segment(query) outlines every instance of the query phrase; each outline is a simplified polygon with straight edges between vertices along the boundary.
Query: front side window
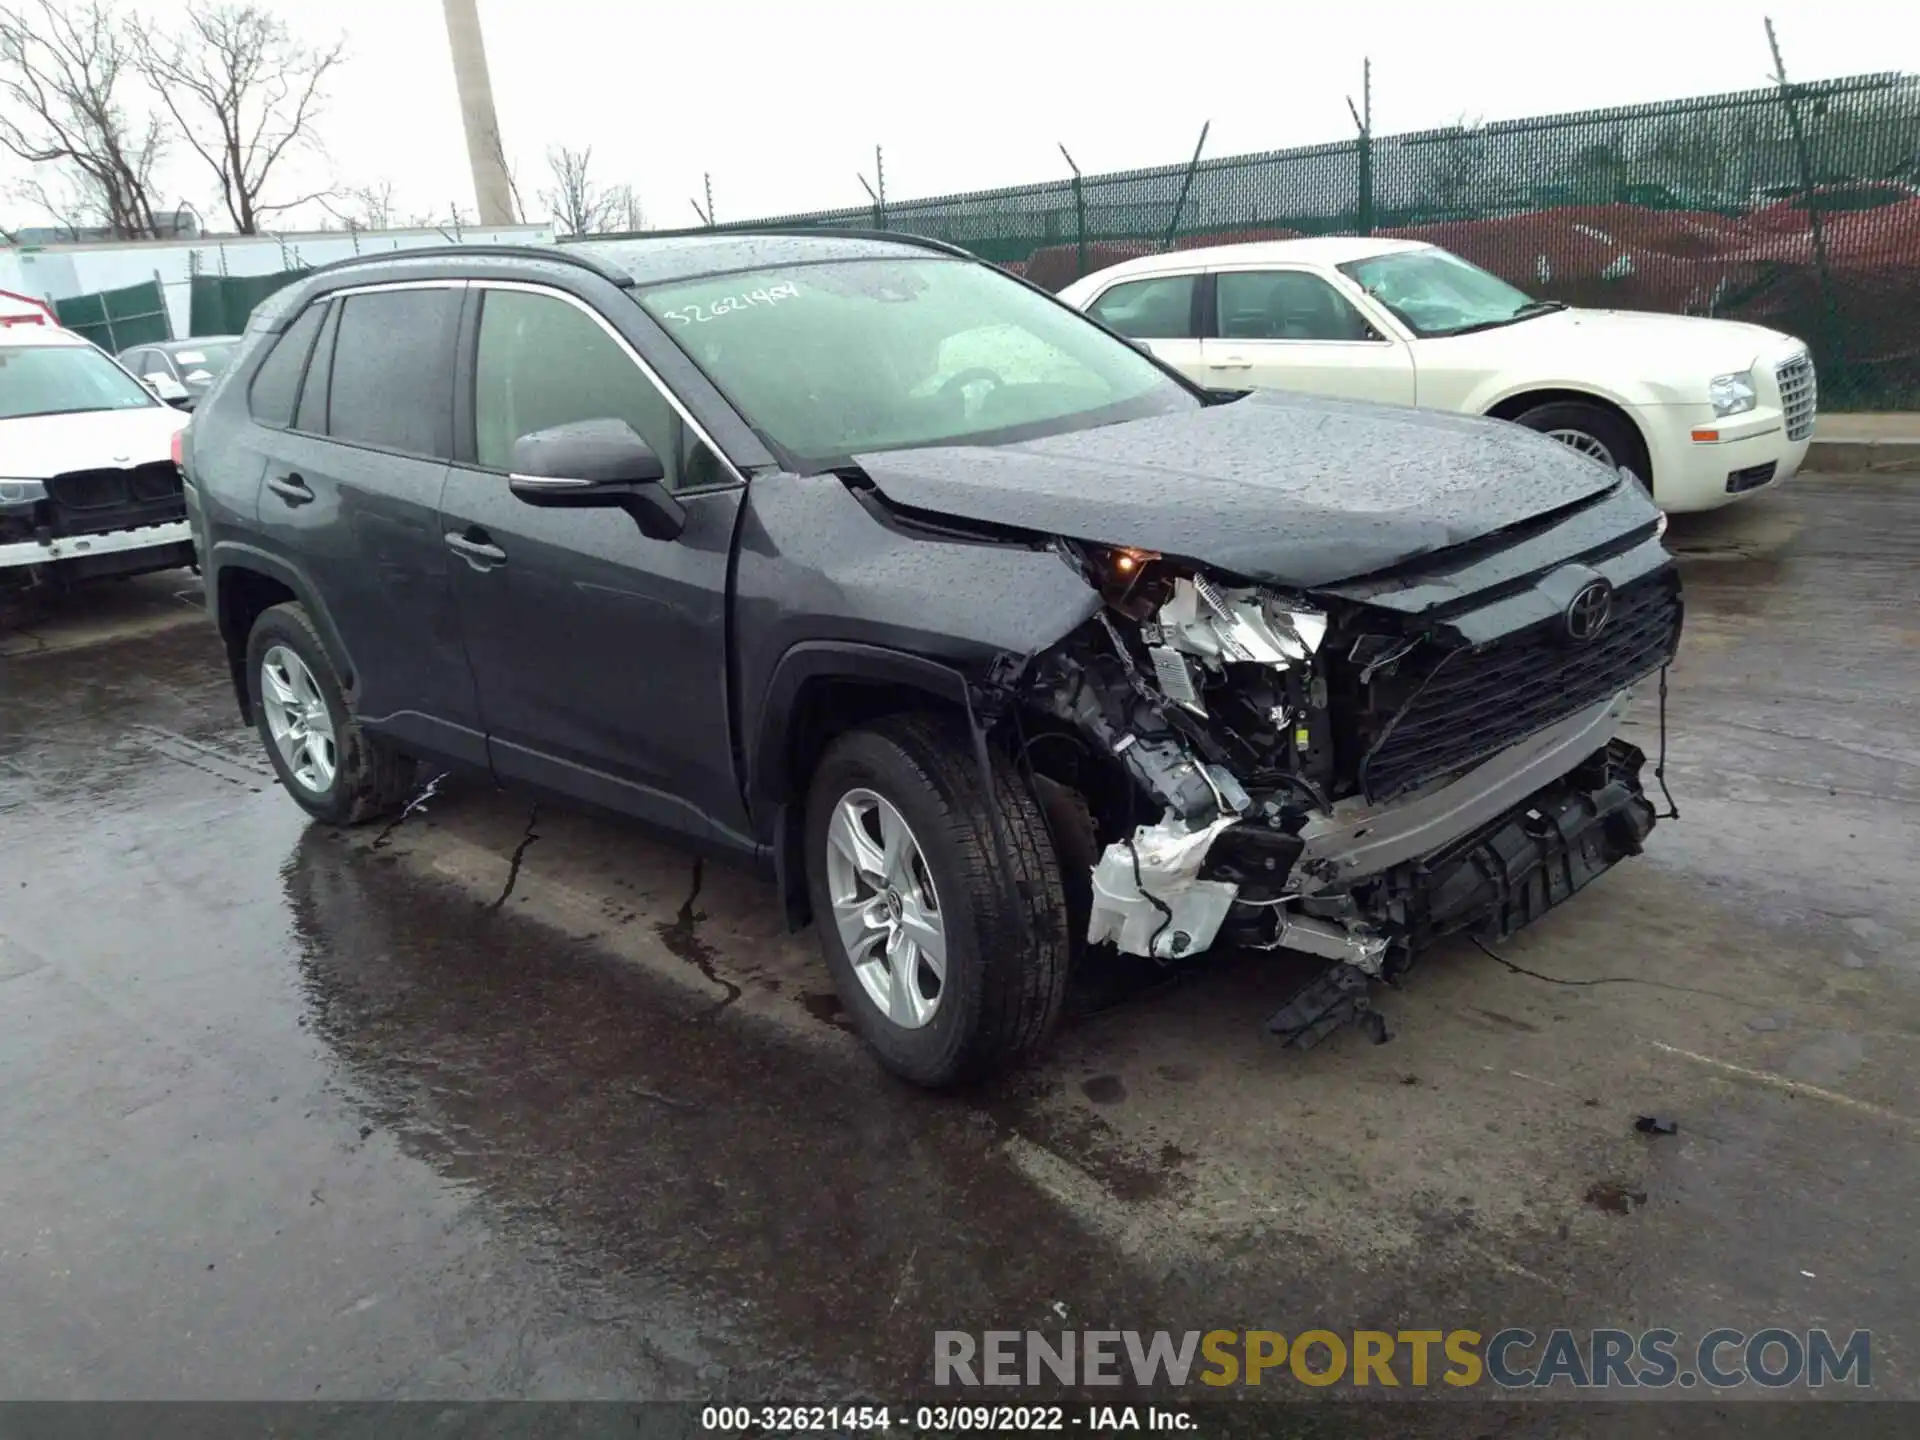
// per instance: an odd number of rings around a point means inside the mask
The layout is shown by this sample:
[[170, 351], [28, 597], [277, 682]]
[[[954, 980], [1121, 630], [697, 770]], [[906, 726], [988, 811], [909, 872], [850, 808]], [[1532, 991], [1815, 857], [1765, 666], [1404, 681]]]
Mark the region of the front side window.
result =
[[930, 257], [799, 264], [655, 286], [639, 293], [640, 302], [764, 437], [806, 466], [829, 465], [862, 453], [929, 445], [1003, 443], [1199, 407], [1201, 401], [1146, 357], [1074, 313], [984, 264]]
[[[484, 297], [475, 362], [475, 459], [484, 468], [507, 471], [515, 440], [530, 432], [590, 419], [616, 419], [624, 421], [653, 448], [667, 470], [667, 486], [681, 484], [681, 424], [671, 405], [625, 350], [593, 317], [558, 297], [507, 290], [488, 290]], [[708, 483], [717, 478], [706, 465], [684, 483]]]
[[1136, 339], [1195, 338], [1193, 319], [1193, 298], [1197, 277], [1192, 275], [1156, 277], [1120, 283], [1107, 290], [1089, 307], [1089, 313], [1120, 334]]
[[71, 345], [0, 345], [0, 419], [153, 407], [158, 401], [116, 364], [91, 346]]
[[1364, 341], [1374, 338], [1362, 315], [1330, 283], [1311, 272], [1295, 270], [1221, 272], [1215, 281], [1219, 331], [1221, 338], [1305, 341]]
[[461, 292], [447, 287], [371, 291], [345, 297], [334, 340], [328, 402], [328, 433], [332, 438], [426, 458], [451, 458], [452, 368]]
[[1392, 252], [1341, 264], [1338, 268], [1383, 305], [1419, 337], [1434, 337], [1501, 326], [1561, 307], [1555, 302], [1539, 302], [1492, 274], [1447, 251], [1430, 247]]

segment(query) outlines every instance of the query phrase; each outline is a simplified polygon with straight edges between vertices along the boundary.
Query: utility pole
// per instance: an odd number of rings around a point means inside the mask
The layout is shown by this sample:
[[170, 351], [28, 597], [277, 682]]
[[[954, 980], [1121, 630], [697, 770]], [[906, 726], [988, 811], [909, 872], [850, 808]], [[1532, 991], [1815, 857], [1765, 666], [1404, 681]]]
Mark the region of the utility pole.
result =
[[494, 104], [476, 0], [443, 0], [455, 74], [480, 223], [486, 227], [517, 223]]

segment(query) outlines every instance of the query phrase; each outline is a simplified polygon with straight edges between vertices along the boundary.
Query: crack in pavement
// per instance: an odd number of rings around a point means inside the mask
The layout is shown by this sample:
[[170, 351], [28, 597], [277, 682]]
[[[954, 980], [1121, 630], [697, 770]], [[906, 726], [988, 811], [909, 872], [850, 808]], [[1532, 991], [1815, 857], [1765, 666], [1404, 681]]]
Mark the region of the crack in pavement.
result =
[[709, 983], [726, 992], [723, 998], [701, 1016], [701, 1020], [711, 1020], [742, 997], [742, 988], [719, 974], [715, 964], [716, 952], [696, 931], [698, 924], [707, 917], [694, 909], [704, 879], [704, 861], [697, 857], [693, 862], [691, 887], [672, 922], [656, 922], [655, 931], [669, 951], [694, 966]]
[[447, 772], [440, 772], [431, 778], [407, 803], [397, 816], [387, 824], [373, 840], [369, 848], [377, 851], [389, 844], [393, 835], [406, 819], [416, 811], [423, 809], [427, 801], [436, 795], [440, 784], [447, 776]]
[[1493, 950], [1476, 936], [1469, 935], [1471, 942], [1486, 955], [1512, 973], [1555, 985], [1579, 988], [1618, 984], [1637, 985], [1718, 999], [1733, 1005], [1765, 1010], [1772, 1008], [1768, 1003], [1711, 989], [1641, 977], [1611, 976], [1572, 978], [1553, 976], [1524, 967]]
[[540, 806], [536, 802], [530, 806], [525, 832], [510, 857], [510, 867], [502, 892], [487, 908], [491, 912], [498, 913], [515, 891], [525, 853], [530, 845], [539, 838], [535, 830]]

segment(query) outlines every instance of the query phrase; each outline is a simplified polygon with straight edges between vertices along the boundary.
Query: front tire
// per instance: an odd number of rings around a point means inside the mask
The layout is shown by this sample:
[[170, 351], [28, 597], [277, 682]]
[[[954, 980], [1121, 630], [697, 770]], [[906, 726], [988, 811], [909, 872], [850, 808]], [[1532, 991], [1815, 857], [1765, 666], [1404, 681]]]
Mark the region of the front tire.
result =
[[269, 607], [257, 618], [248, 637], [247, 664], [250, 706], [257, 730], [284, 789], [316, 819], [339, 825], [355, 825], [388, 814], [405, 802], [413, 784], [415, 765], [383, 739], [365, 734], [349, 708], [339, 678], [305, 609], [295, 602]]
[[887, 1070], [920, 1086], [946, 1087], [1006, 1066], [1034, 1049], [1052, 1029], [1064, 998], [1070, 950], [1066, 906], [1056, 854], [1037, 800], [1009, 762], [991, 751], [992, 794], [985, 787], [965, 723], [934, 715], [906, 715], [845, 734], [828, 749], [811, 780], [805, 827], [807, 882], [821, 944], [843, 1006]]
[[1533, 407], [1515, 417], [1515, 423], [1540, 432], [1606, 465], [1611, 470], [1627, 469], [1651, 492], [1650, 468], [1641, 439], [1628, 422], [1600, 406], [1574, 401], [1555, 401]]

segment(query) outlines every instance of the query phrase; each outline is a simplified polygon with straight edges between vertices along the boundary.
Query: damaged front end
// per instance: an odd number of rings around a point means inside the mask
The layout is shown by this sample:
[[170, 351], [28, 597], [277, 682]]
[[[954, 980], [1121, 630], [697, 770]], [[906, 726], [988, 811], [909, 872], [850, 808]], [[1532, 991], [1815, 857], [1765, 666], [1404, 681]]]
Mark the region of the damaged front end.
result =
[[1369, 981], [1394, 978], [1434, 938], [1462, 931], [1490, 940], [1511, 933], [1640, 848], [1656, 817], [1641, 788], [1642, 753], [1615, 736], [1636, 683], [1665, 667], [1677, 643], [1681, 605], [1672, 565], [1653, 537], [1637, 537], [1603, 560], [1559, 561], [1475, 591], [1463, 563], [1422, 597], [1422, 577], [1299, 592], [1244, 582], [1150, 552], [1056, 542], [1105, 600], [1101, 611], [1047, 651], [998, 668], [982, 694], [1038, 782], [1076, 802], [1051, 809], [1081, 831], [1060, 854], [1091, 859], [1082, 906], [1086, 942], [1168, 963], [1222, 945], [1302, 951], [1336, 963], [1269, 1021], [1288, 1040], [1305, 1044], [1364, 1012]]

